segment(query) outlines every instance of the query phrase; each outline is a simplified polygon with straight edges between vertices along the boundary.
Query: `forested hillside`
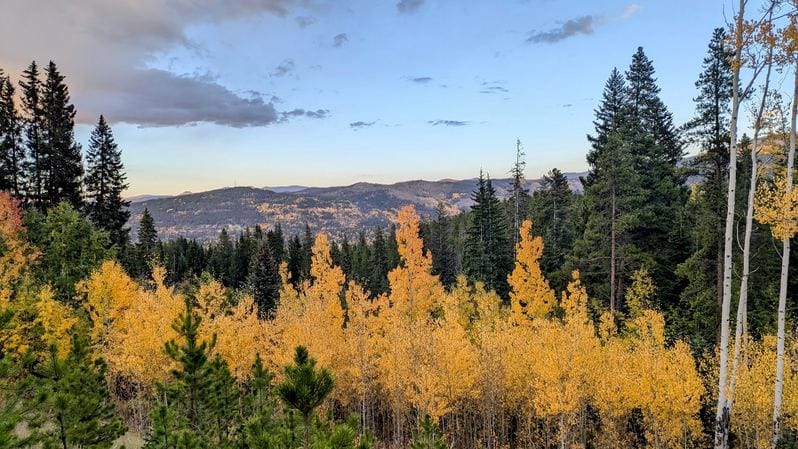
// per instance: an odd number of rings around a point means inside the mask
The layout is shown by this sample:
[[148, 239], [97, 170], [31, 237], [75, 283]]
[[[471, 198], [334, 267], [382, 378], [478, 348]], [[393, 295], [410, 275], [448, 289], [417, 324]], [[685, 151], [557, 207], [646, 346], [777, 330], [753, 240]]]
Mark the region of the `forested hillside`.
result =
[[552, 167], [540, 181], [526, 181], [527, 157], [519, 140], [509, 179], [494, 179], [481, 171], [475, 180], [371, 184], [280, 192], [245, 186], [131, 203], [123, 197], [129, 181], [110, 122], [100, 115], [84, 150], [75, 138], [75, 113], [66, 79], [53, 61], [41, 72], [35, 61], [17, 79], [0, 71], [0, 448], [192, 448], [303, 449], [434, 448], [784, 448], [798, 446], [798, 309], [792, 299], [798, 286], [798, 256], [790, 250], [798, 228], [798, 190], [793, 186], [798, 108], [798, 11], [794, 2], [773, 0], [756, 10], [741, 0], [729, 27], [707, 30], [707, 51], [694, 88], [695, 117], [677, 124], [660, 91], [654, 61], [641, 46], [632, 50], [628, 66], [611, 70], [595, 107], [594, 128], [585, 143], [588, 171], [576, 177]]

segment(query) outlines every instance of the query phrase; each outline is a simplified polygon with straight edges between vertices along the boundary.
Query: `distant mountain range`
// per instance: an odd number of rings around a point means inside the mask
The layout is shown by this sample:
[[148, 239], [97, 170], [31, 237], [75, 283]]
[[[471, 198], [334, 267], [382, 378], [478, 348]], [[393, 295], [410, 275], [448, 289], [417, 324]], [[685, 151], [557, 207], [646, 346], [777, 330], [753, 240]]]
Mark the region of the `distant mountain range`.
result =
[[[436, 181], [410, 181], [387, 185], [362, 182], [347, 186], [329, 187], [284, 186], [263, 188], [249, 187], [232, 187], [197, 193], [186, 193], [175, 196], [145, 195], [129, 198], [131, 217], [129, 224], [134, 240], [141, 214], [146, 206], [152, 215], [161, 238], [167, 240], [180, 236], [206, 241], [215, 239], [223, 227], [234, 235], [248, 227], [252, 228], [258, 224], [267, 229], [280, 222], [287, 236], [302, 232], [306, 222], [316, 232], [323, 231], [337, 237], [347, 234], [351, 235], [361, 229], [388, 225], [398, 209], [407, 204], [413, 204], [422, 216], [431, 216], [437, 204], [441, 201], [452, 214], [468, 209], [472, 205], [471, 195], [477, 184], [477, 179], [447, 180]], [[500, 198], [508, 198], [511, 192], [511, 179], [494, 179], [493, 184]], [[587, 173], [566, 173], [572, 190], [581, 191], [580, 177]], [[538, 188], [540, 180], [529, 180], [526, 186], [531, 192]]]

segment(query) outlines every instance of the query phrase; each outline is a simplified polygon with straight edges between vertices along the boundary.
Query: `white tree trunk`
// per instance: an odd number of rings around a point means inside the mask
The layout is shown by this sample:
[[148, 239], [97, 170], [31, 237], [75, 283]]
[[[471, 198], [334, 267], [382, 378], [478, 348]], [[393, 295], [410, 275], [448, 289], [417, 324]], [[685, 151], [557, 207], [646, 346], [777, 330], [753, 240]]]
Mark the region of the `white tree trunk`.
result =
[[[763, 87], [762, 97], [755, 118], [754, 133], [751, 151], [751, 168], [750, 183], [747, 201], [746, 223], [743, 247], [743, 265], [736, 320], [732, 368], [729, 383], [729, 390], [726, 404], [730, 416], [732, 412], [741, 350], [747, 326], [747, 309], [748, 287], [750, 275], [750, 251], [754, 209], [754, 204], [758, 175], [758, 160], [759, 134], [761, 130], [761, 123], [765, 109], [769, 92], [770, 80], [772, 68], [772, 56], [773, 50], [772, 45], [768, 50], [767, 69]], [[727, 440], [724, 445], [729, 445]], [[726, 440], [729, 434], [725, 434]]]
[[[777, 352], [776, 375], [774, 392], [773, 435], [771, 447], [776, 449], [781, 433], [781, 410], [783, 391], [785, 340], [785, 324], [787, 287], [790, 251], [790, 240], [788, 236], [781, 241], [783, 246], [778, 311]], [[794, 90], [791, 108], [791, 119], [790, 136], [786, 170], [786, 193], [791, 191], [793, 183], [793, 172], [796, 143], [796, 122], [798, 114], [798, 64], [796, 64], [794, 76]]]
[[733, 92], [730, 128], [730, 142], [729, 177], [727, 193], [727, 209], [725, 226], [724, 249], [724, 260], [723, 299], [721, 309], [721, 329], [719, 353], [718, 400], [716, 409], [715, 432], [714, 445], [715, 449], [725, 449], [729, 426], [729, 413], [727, 405], [727, 389], [729, 338], [729, 323], [731, 302], [732, 266], [733, 259], [732, 248], [736, 182], [737, 124], [741, 98], [739, 92], [740, 71], [743, 42], [743, 21], [745, 9], [745, 0], [740, 0], [738, 14], [735, 27], [735, 53], [732, 68], [733, 72], [732, 83]]

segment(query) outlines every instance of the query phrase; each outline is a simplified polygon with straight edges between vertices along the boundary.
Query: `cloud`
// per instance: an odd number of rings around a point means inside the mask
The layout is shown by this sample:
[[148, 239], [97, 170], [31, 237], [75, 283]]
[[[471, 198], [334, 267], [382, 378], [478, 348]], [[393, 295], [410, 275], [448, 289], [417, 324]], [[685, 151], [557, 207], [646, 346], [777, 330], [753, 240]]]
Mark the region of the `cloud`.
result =
[[397, 2], [396, 6], [399, 13], [412, 13], [418, 10], [423, 4], [425, 0], [401, 0]]
[[448, 120], [442, 120], [431, 120], [427, 122], [429, 124], [433, 126], [438, 126], [440, 125], [454, 127], [459, 127], [468, 125], [469, 123], [468, 121]]
[[298, 16], [294, 18], [296, 22], [299, 27], [304, 29], [316, 23], [316, 18], [311, 16]]
[[570, 108], [574, 105], [571, 103], [567, 103], [562, 105], [563, 108]]
[[356, 131], [363, 128], [368, 127], [370, 127], [377, 123], [376, 122], [376, 121], [367, 122], [361, 121], [357, 121], [349, 124], [350, 128], [351, 128]]
[[590, 14], [566, 21], [559, 27], [544, 31], [530, 31], [528, 38], [526, 40], [527, 43], [555, 43], [576, 35], [581, 34], [589, 35], [593, 34], [596, 23], [598, 19]]
[[636, 13], [640, 11], [641, 7], [640, 5], [636, 4], [628, 4], [624, 9], [622, 13], [618, 18], [618, 19], [623, 20], [628, 19], [635, 15]]
[[[254, 95], [250, 98], [244, 98], [217, 83], [208, 76], [177, 76], [167, 71], [155, 69], [132, 70], [120, 75], [125, 77], [119, 83], [114, 92], [114, 102], [107, 102], [107, 98], [101, 92], [89, 91], [84, 94], [80, 111], [100, 110], [114, 121], [135, 124], [145, 127], [178, 126], [205, 122], [239, 128], [244, 127], [269, 125], [278, 121], [278, 114], [272, 101], [266, 102], [258, 95]], [[87, 116], [83, 111], [78, 117], [80, 122], [96, 121], [96, 115]]]
[[[205, 122], [234, 127], [262, 126], [280, 122], [283, 114], [274, 107], [275, 101], [246, 92], [258, 86], [243, 86], [239, 92], [225, 86], [222, 80], [205, 75], [176, 73], [150, 64], [173, 49], [189, 49], [196, 52], [204, 51], [189, 36], [186, 30], [197, 25], [218, 25], [229, 21], [266, 15], [287, 16], [291, 10], [304, 4], [304, 0], [206, 0], [202, 2], [149, 0], [115, 0], [111, 2], [92, 0], [75, 0], [54, 3], [50, 0], [3, 0], [3, 12], [0, 16], [0, 41], [15, 43], [4, 47], [0, 55], [0, 66], [12, 73], [19, 73], [33, 59], [43, 63], [53, 58], [66, 78], [72, 98], [78, 111], [77, 122], [93, 124], [102, 112], [111, 122], [123, 122], [145, 126], [179, 126]], [[37, 29], [37, 39], [19, 39], [32, 29]], [[87, 65], [86, 61], [102, 61]]]
[[289, 111], [282, 112], [280, 118], [279, 122], [284, 122], [289, 120], [293, 118], [303, 117], [317, 119], [323, 119], [328, 117], [330, 111], [325, 109], [310, 110], [306, 110], [301, 108], [296, 108], [296, 109]]
[[604, 25], [610, 22], [627, 20], [634, 16], [642, 8], [636, 4], [629, 4], [624, 9], [621, 14], [610, 18], [600, 15], [585, 15], [568, 20], [557, 27], [545, 31], [533, 30], [529, 32], [526, 41], [528, 43], [546, 43], [553, 44], [577, 35], [592, 35], [596, 28]]
[[345, 33], [341, 33], [336, 35], [333, 37], [333, 47], [339, 48], [345, 44], [349, 41], [348, 35]]
[[292, 73], [295, 69], [295, 62], [291, 59], [285, 59], [278, 65], [270, 75], [274, 77], [283, 77]]
[[421, 76], [423, 77], [407, 77], [406, 79], [411, 82], [416, 83], [422, 84], [426, 84], [434, 80], [433, 79], [432, 77], [425, 76]]

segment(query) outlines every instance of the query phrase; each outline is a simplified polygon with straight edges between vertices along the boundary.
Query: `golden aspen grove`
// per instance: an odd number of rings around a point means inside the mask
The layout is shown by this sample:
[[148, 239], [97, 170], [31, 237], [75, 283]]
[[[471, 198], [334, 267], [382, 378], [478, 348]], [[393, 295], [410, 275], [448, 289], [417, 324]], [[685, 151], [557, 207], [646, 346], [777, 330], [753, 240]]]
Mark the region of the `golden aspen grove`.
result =
[[539, 1], [343, 0], [1, 0], [0, 5], [0, 402], [0, 449], [798, 449], [798, 250], [798, 187], [795, 180], [798, 137], [798, 0]]

